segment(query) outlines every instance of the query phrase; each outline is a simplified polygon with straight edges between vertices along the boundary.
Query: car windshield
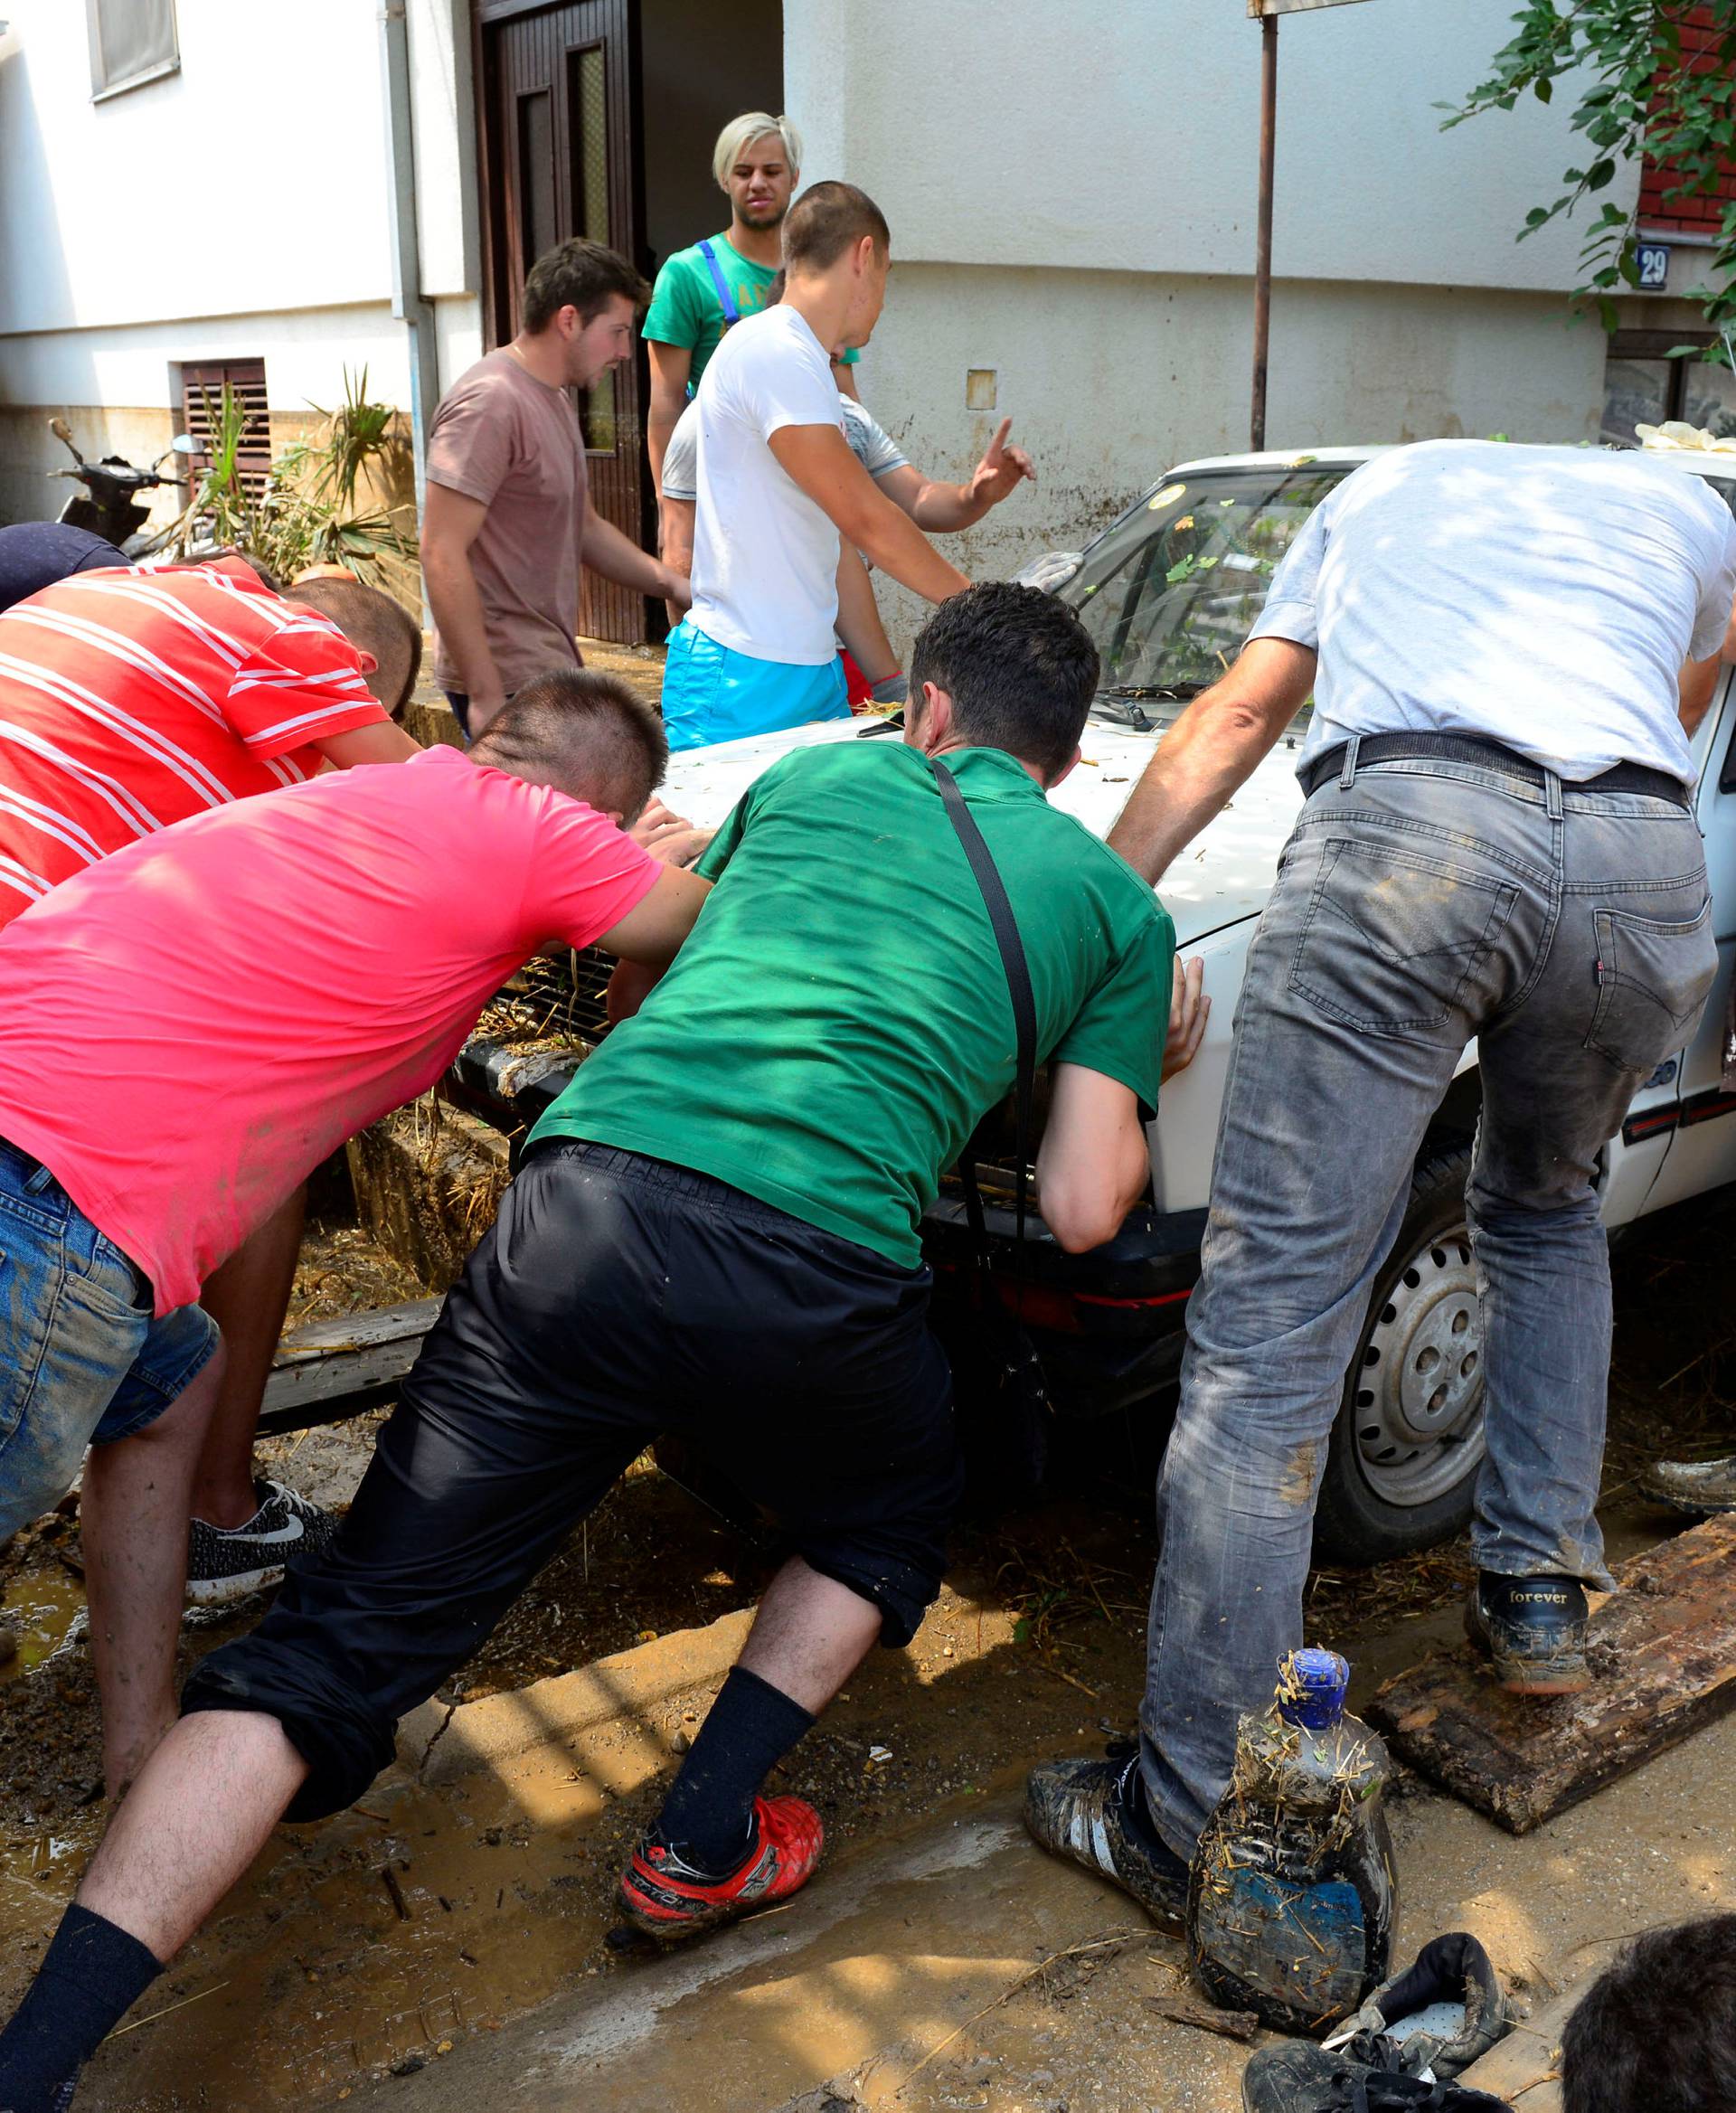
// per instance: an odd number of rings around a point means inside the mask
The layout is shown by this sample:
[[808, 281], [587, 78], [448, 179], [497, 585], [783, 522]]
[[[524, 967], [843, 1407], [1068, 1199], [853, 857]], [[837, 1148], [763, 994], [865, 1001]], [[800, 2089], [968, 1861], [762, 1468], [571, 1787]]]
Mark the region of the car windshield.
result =
[[1165, 484], [1089, 549], [1079, 571], [1060, 593], [1079, 612], [1102, 658], [1099, 712], [1137, 724], [1160, 723], [1227, 669], [1263, 606], [1272, 574], [1299, 528], [1317, 504], [1357, 466], [1352, 463], [1318, 464], [1304, 457], [1288, 465], [1205, 471]]

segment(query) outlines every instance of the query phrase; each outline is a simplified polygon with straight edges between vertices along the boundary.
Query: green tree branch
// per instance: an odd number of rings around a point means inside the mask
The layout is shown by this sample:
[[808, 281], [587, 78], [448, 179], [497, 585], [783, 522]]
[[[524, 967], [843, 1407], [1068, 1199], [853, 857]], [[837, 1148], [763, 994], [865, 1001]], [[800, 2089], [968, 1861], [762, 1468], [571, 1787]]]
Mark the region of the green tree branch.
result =
[[[1528, 0], [1512, 18], [1517, 33], [1492, 59], [1490, 75], [1458, 104], [1446, 104], [1445, 129], [1491, 110], [1511, 110], [1527, 93], [1548, 104], [1561, 76], [1582, 71], [1587, 77], [1570, 122], [1590, 149], [1584, 166], [1566, 169], [1560, 196], [1528, 212], [1517, 240], [1576, 210], [1610, 185], [1620, 165], [1647, 152], [1673, 178], [1664, 201], [1713, 195], [1736, 148], [1736, 0]], [[1605, 200], [1586, 224], [1576, 299], [1596, 305], [1607, 330], [1616, 328], [1615, 292], [1623, 285], [1637, 288], [1637, 213]], [[1731, 325], [1736, 325], [1736, 199], [1726, 203], [1699, 299], [1712, 327], [1724, 334], [1724, 344], [1704, 356], [1730, 363]], [[1684, 48], [1684, 31], [1708, 29], [1711, 40], [1703, 52]]]

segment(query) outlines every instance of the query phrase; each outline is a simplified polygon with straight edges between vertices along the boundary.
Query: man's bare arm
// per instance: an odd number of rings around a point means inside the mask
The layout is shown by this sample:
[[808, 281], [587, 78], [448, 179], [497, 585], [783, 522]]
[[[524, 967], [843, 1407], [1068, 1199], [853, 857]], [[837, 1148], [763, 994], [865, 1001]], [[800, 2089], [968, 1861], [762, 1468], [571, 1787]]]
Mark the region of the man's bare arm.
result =
[[1229, 674], [1189, 705], [1160, 743], [1109, 836], [1109, 844], [1154, 885], [1178, 852], [1221, 810], [1280, 736], [1313, 686], [1316, 665], [1315, 652], [1288, 641], [1266, 637], [1250, 642]]
[[1111, 1239], [1150, 1182], [1149, 1153], [1135, 1093], [1125, 1084], [1081, 1066], [1064, 1062], [1056, 1065], [1046, 1122], [1036, 1165], [1039, 1206], [1045, 1224], [1064, 1252], [1083, 1252]]
[[846, 541], [901, 583], [931, 601], [939, 602], [968, 587], [968, 580], [938, 553], [899, 506], [876, 486], [834, 425], [788, 426], [772, 432], [769, 443], [778, 463], [805, 493], [826, 512]]
[[1691, 740], [1703, 718], [1715, 691], [1720, 670], [1726, 665], [1736, 665], [1736, 609], [1732, 610], [1721, 652], [1707, 660], [1685, 663], [1679, 680], [1679, 714], [1685, 732]]
[[636, 907], [594, 942], [606, 952], [660, 970], [669, 965], [691, 930], [712, 883], [678, 867], [665, 865], [653, 887]]
[[650, 394], [646, 418], [647, 448], [654, 489], [660, 491], [664, 457], [675, 427], [687, 403], [686, 388], [692, 367], [692, 348], [647, 339], [646, 343], [650, 376]]
[[580, 543], [580, 558], [587, 568], [617, 583], [665, 600], [682, 611], [691, 604], [692, 593], [688, 578], [645, 552], [594, 509], [587, 509]]
[[426, 486], [420, 558], [429, 606], [446, 654], [457, 667], [462, 685], [470, 701], [470, 731], [473, 738], [505, 703], [505, 692], [489, 647], [481, 599], [468, 552], [487, 514], [486, 504], [429, 480]]
[[1004, 418], [968, 483], [951, 483], [932, 479], [907, 463], [874, 480], [926, 533], [957, 532], [974, 524], [1027, 479], [1035, 482], [1035, 468], [1024, 449], [1006, 445], [1012, 420]]
[[872, 580], [858, 552], [848, 542], [842, 543], [837, 575], [838, 607], [836, 630], [871, 685], [883, 682], [899, 673], [899, 665], [880, 618]]
[[338, 769], [403, 761], [422, 752], [414, 739], [397, 723], [373, 723], [319, 740], [314, 743], [326, 762]]

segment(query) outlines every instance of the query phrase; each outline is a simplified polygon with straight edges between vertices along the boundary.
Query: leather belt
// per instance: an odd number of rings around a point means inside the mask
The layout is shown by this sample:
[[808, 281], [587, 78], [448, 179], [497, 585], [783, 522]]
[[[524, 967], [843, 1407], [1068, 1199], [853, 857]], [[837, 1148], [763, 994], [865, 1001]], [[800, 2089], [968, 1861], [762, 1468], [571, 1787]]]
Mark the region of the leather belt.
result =
[[[1448, 760], [1500, 771], [1542, 787], [1547, 775], [1542, 766], [1495, 741], [1459, 733], [1398, 732], [1361, 737], [1357, 749], [1356, 769], [1385, 761], [1413, 759]], [[1637, 794], [1666, 799], [1686, 810], [1691, 807], [1690, 788], [1668, 772], [1624, 761], [1587, 780], [1561, 780], [1563, 791]], [[1310, 796], [1342, 773], [1347, 743], [1340, 743], [1324, 753], [1298, 775], [1306, 795]]]

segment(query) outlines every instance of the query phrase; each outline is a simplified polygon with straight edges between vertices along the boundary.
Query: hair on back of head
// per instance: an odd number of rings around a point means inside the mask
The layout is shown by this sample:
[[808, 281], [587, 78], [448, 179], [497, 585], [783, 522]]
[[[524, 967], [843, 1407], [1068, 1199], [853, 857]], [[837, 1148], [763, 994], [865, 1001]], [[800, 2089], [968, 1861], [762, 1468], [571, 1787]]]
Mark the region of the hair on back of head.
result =
[[285, 599], [314, 608], [335, 625], [353, 644], [373, 657], [377, 668], [363, 678], [378, 701], [397, 719], [412, 693], [420, 666], [423, 639], [419, 623], [392, 596], [358, 581], [327, 577], [299, 581], [282, 591]]
[[915, 640], [909, 669], [913, 709], [926, 682], [950, 696], [955, 731], [972, 745], [1002, 749], [1036, 768], [1046, 783], [1053, 780], [1073, 757], [1098, 684], [1099, 664], [1096, 647], [1074, 611], [1040, 590], [1001, 580], [976, 584], [939, 605]]
[[577, 310], [581, 325], [589, 325], [613, 297], [627, 298], [637, 313], [648, 305], [652, 290], [631, 263], [602, 244], [582, 238], [572, 238], [537, 258], [525, 280], [521, 314], [521, 328], [533, 336], [546, 329], [561, 308], [570, 306]]
[[580, 798], [602, 811], [618, 811], [630, 819], [641, 810], [664, 778], [669, 748], [660, 714], [645, 703], [618, 678], [587, 669], [561, 668], [544, 673], [520, 689], [487, 724], [472, 747], [476, 759]]
[[714, 179], [721, 189], [727, 189], [727, 180], [734, 165], [747, 149], [763, 138], [776, 134], [791, 171], [799, 171], [802, 156], [802, 138], [788, 118], [761, 111], [749, 111], [729, 121], [720, 131], [714, 146], [712, 166]]
[[1595, 1981], [1575, 2007], [1561, 2034], [1561, 2101], [1564, 2113], [1629, 2113], [1642, 2106], [1650, 2113], [1728, 2113], [1736, 2104], [1736, 1914], [1723, 1914], [1646, 1933], [1628, 1945]]
[[782, 244], [784, 263], [788, 271], [822, 271], [830, 268], [852, 245], [870, 236], [882, 254], [890, 252], [890, 231], [883, 214], [869, 195], [854, 184], [835, 181], [813, 184], [796, 199], [784, 221]]

